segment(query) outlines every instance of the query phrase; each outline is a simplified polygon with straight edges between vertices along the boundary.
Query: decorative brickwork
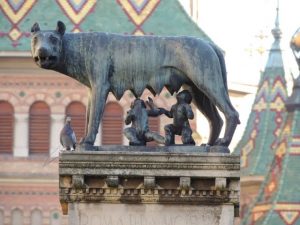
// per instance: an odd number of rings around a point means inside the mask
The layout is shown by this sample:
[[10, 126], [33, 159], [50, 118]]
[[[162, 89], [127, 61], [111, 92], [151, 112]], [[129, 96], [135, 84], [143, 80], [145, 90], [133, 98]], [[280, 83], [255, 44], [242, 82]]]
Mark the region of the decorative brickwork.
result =
[[18, 41], [23, 37], [27, 38], [31, 35], [30, 34], [27, 30], [24, 31], [20, 30], [19, 26], [18, 26], [20, 22], [24, 19], [34, 6], [36, 4], [37, 0], [36, 0], [15, 1], [11, 0], [0, 1], [0, 8], [7, 19], [11, 24], [11, 29], [6, 31], [1, 31], [0, 29], [0, 38], [5, 36], [10, 38], [9, 39], [12, 41], [12, 45], [15, 49], [19, 45]]
[[132, 34], [139, 35], [144, 35], [145, 33], [142, 28], [143, 23], [149, 18], [160, 2], [160, 0], [145, 0], [141, 1], [133, 0], [117, 0], [117, 1], [120, 5], [130, 20], [135, 26], [136, 27]]
[[[47, 29], [54, 29], [58, 19], [64, 22], [71, 32], [78, 32], [99, 31], [126, 34], [145, 35], [143, 34], [170, 35], [187, 35], [200, 37], [210, 41], [210, 39], [186, 14], [178, 1], [144, 0], [103, 0], [99, 1], [93, 0], [83, 0], [79, 1], [71, 0], [42, 1], [32, 0], [20, 1], [6, 0], [0, 1], [0, 24], [2, 25], [0, 29], [0, 49], [3, 51], [30, 51], [30, 32], [29, 28], [33, 25], [33, 23], [38, 21], [42, 24], [47, 26]], [[44, 12], [47, 8], [47, 13]]]
[[80, 24], [85, 18], [91, 12], [95, 6], [97, 2], [96, 0], [84, 0], [80, 1], [68, 0], [56, 0], [56, 1], [64, 13], [74, 24], [75, 25], [72, 31], [74, 32], [78, 32], [83, 31], [79, 28]]

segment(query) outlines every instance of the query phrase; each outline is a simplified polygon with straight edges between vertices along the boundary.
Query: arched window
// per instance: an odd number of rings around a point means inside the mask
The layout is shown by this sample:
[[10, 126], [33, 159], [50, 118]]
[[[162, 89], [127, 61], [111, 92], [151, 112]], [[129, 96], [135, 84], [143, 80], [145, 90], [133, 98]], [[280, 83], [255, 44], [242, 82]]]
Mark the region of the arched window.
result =
[[33, 103], [30, 109], [29, 126], [29, 148], [30, 154], [41, 153], [48, 153], [49, 151], [50, 123], [50, 110], [48, 106], [45, 102], [40, 101]]
[[57, 211], [53, 211], [52, 213], [51, 211], [50, 221], [50, 225], [60, 225], [61, 223], [61, 216], [59, 212]]
[[14, 209], [12, 212], [11, 220], [11, 224], [14, 225], [21, 225], [25, 224], [23, 222], [24, 217], [23, 219], [23, 214], [21, 210], [19, 209]]
[[[149, 127], [150, 131], [157, 132], [155, 133], [160, 133], [160, 121], [159, 117], [149, 117], [148, 123], [149, 121]], [[158, 144], [154, 141], [150, 142], [149, 143], [148, 141], [147, 146], [158, 146]]]
[[0, 210], [0, 225], [4, 225], [4, 211], [2, 210]]
[[43, 217], [42, 212], [38, 209], [36, 209], [32, 211], [31, 216], [31, 225], [39, 225], [43, 224]]
[[80, 141], [81, 138], [85, 136], [85, 132], [86, 114], [86, 108], [82, 103], [78, 102], [72, 102], [67, 106], [66, 111], [66, 116], [70, 116], [71, 118], [71, 125], [73, 128], [76, 135], [77, 141]]
[[111, 102], [107, 104], [106, 105], [102, 121], [102, 136], [101, 141], [102, 139], [102, 145], [119, 145], [123, 144], [123, 122], [124, 124], [123, 117], [123, 110], [121, 106], [117, 103], [115, 102]]
[[13, 135], [14, 127], [14, 110], [11, 104], [6, 101], [0, 101], [0, 149], [0, 153], [12, 153], [13, 143], [13, 139], [14, 133]]

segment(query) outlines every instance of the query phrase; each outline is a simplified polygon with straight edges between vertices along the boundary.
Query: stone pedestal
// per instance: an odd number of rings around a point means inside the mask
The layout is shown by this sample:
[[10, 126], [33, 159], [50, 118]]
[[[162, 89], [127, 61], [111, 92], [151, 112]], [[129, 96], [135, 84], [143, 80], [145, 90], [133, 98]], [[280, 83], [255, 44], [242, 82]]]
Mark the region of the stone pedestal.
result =
[[111, 146], [96, 148], [100, 151], [85, 151], [65, 152], [61, 154], [59, 165], [60, 200], [64, 214], [69, 214], [69, 225], [155, 225], [191, 225], [195, 224], [210, 225], [233, 225], [234, 216], [238, 216], [239, 200], [239, 173], [240, 169], [239, 156], [222, 153], [208, 153], [206, 148], [201, 147], [181, 146], [152, 148], [146, 147]]

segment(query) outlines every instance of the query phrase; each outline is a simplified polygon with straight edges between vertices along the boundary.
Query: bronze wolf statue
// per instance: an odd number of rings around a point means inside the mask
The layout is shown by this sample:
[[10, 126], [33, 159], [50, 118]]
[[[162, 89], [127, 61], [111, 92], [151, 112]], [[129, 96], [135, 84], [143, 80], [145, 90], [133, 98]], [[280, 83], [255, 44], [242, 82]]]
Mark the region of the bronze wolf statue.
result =
[[[108, 93], [112, 92], [119, 100], [125, 91], [130, 89], [137, 98], [141, 95], [146, 87], [155, 95], [159, 94], [164, 86], [172, 93], [179, 91], [182, 86], [191, 92], [194, 104], [208, 119], [210, 126], [210, 132], [209, 145], [216, 145], [229, 146], [236, 127], [239, 122], [238, 113], [231, 104], [228, 93], [225, 63], [222, 52], [214, 45], [197, 38], [191, 37], [134, 36], [95, 32], [91, 33], [65, 33], [65, 26], [63, 22], [58, 21], [56, 30], [47, 31], [41, 31], [37, 22], [31, 27], [32, 39], [31, 46], [33, 59], [41, 68], [54, 70], [73, 78], [90, 88], [90, 100], [87, 114], [88, 122], [87, 133], [81, 144], [87, 146], [93, 146], [103, 113]], [[217, 107], [224, 113], [226, 120], [226, 127], [224, 137], [218, 139], [223, 123], [218, 111]]]

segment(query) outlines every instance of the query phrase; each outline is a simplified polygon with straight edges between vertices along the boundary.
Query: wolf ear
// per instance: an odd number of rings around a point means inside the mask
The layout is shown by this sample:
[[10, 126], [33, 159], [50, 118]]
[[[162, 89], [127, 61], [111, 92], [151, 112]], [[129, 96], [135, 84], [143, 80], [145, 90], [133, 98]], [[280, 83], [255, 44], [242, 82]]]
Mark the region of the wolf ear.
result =
[[31, 29], [31, 33], [34, 33], [40, 31], [40, 28], [38, 23], [37, 22], [35, 23], [34, 24]]
[[65, 24], [63, 22], [59, 21], [57, 23], [56, 31], [62, 35], [64, 35], [66, 28]]

